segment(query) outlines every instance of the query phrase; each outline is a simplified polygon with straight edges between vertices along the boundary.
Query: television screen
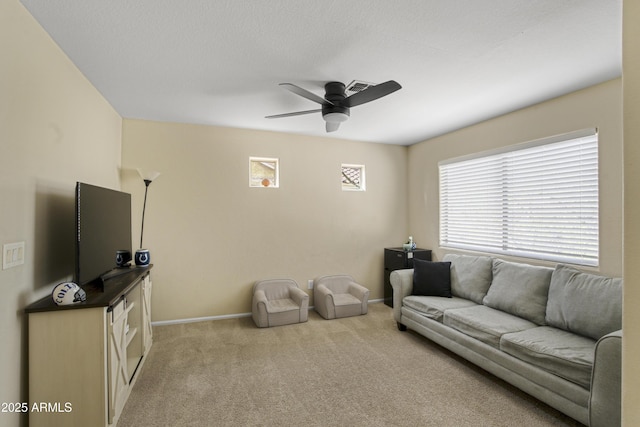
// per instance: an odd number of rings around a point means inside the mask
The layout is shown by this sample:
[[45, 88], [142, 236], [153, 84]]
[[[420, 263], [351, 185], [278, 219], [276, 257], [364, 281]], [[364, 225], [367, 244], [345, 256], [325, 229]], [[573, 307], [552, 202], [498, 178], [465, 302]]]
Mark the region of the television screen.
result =
[[131, 194], [78, 182], [76, 186], [76, 224], [77, 228], [76, 251], [76, 283], [83, 285], [96, 279], [116, 268], [116, 251], [121, 250], [131, 250], [132, 246], [131, 223]]

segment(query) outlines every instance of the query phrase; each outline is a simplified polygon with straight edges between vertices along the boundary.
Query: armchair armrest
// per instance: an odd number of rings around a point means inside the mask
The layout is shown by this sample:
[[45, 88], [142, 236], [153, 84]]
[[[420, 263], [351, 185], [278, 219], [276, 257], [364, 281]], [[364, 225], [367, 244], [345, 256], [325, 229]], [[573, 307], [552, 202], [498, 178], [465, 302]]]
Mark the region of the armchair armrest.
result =
[[292, 287], [290, 290], [290, 297], [294, 302], [300, 306], [300, 311], [299, 318], [300, 322], [305, 322], [308, 320], [309, 302], [309, 295], [301, 289]]
[[263, 290], [259, 290], [254, 293], [253, 300], [253, 304], [254, 306], [260, 303], [266, 304], [267, 300], [265, 292]]
[[335, 306], [333, 300], [333, 292], [329, 288], [322, 284], [315, 285], [314, 294], [314, 304], [318, 312], [326, 318], [335, 318]]
[[265, 292], [262, 290], [256, 290], [253, 296], [252, 305], [252, 316], [256, 325], [260, 327], [264, 327], [268, 326], [268, 313], [266, 307], [268, 302], [266, 296]]
[[355, 282], [350, 282], [348, 290], [350, 294], [356, 298], [361, 301], [361, 314], [366, 314], [368, 311], [368, 300], [370, 291], [365, 287]]
[[369, 289], [365, 288], [365, 287], [355, 282], [350, 282], [349, 284], [348, 291], [350, 294], [357, 298], [361, 301], [368, 301], [369, 291]]
[[618, 330], [602, 337], [596, 344], [593, 369], [592, 373], [589, 406], [589, 426], [594, 427], [608, 427], [621, 425], [621, 373], [622, 331]]
[[321, 285], [317, 285], [315, 288], [316, 293], [321, 297], [325, 297], [329, 295], [332, 295], [332, 291], [327, 287], [325, 285], [319, 284]]
[[390, 273], [390, 282], [393, 289], [393, 311], [395, 322], [400, 322], [402, 302], [402, 299], [412, 293], [413, 283], [413, 269], [405, 269], [401, 270], [396, 270]]
[[290, 298], [297, 304], [301, 307], [308, 309], [308, 307], [309, 295], [301, 289], [299, 288], [290, 288]]

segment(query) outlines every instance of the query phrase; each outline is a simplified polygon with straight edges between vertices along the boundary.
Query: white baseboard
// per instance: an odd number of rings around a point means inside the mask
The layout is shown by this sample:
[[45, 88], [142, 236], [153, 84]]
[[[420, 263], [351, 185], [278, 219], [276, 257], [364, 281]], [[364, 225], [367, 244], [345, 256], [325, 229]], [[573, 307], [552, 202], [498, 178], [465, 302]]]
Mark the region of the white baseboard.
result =
[[[151, 321], [152, 326], [160, 326], [182, 324], [215, 320], [219, 320], [235, 318], [250, 317], [253, 313], [239, 313], [235, 314], [192, 318], [180, 319], [161, 321]], [[383, 299], [377, 299], [373, 300], [370, 300], [369, 303], [376, 303], [384, 301]], [[314, 309], [314, 305], [308, 308], [310, 310]]]
[[181, 324], [199, 322], [215, 320], [220, 320], [234, 318], [250, 317], [253, 314], [249, 313], [237, 313], [239, 314], [222, 315], [216, 316], [212, 316], [193, 318], [180, 319], [161, 321], [151, 321], [152, 326], [159, 326]]

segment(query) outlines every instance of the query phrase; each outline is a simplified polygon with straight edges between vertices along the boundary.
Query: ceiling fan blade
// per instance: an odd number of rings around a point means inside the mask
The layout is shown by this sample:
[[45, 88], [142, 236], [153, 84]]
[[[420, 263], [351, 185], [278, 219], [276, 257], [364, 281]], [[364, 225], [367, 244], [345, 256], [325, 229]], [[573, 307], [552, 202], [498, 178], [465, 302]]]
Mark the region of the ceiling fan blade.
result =
[[332, 132], [337, 131], [340, 125], [340, 122], [328, 122], [327, 120], [326, 125], [326, 132]]
[[333, 103], [311, 92], [296, 85], [289, 83], [280, 83], [279, 85], [298, 95], [322, 105], [326, 104], [333, 105]]
[[390, 94], [402, 88], [396, 81], [391, 80], [371, 87], [369, 88], [345, 98], [341, 105], [348, 107], [351, 107], [359, 105], [372, 101]]
[[320, 112], [323, 110], [321, 109], [316, 109], [312, 110], [309, 110], [296, 112], [280, 114], [267, 116], [265, 118], [271, 119], [276, 118], [290, 117], [295, 116], [308, 114]]

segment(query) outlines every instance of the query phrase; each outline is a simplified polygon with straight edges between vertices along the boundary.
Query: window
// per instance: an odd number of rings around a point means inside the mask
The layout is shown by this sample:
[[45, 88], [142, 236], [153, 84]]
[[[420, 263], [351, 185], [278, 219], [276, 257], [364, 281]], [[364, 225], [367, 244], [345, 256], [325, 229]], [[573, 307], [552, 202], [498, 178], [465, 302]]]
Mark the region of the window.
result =
[[272, 158], [250, 157], [249, 182], [249, 187], [274, 188], [279, 188], [279, 160], [276, 158]]
[[365, 165], [342, 164], [341, 169], [341, 183], [343, 191], [366, 191], [365, 178]]
[[563, 136], [511, 147], [508, 151], [503, 150], [469, 158], [440, 162], [440, 246], [457, 248], [594, 266], [598, 264], [599, 239], [598, 202], [598, 138], [596, 130], [591, 129]]

